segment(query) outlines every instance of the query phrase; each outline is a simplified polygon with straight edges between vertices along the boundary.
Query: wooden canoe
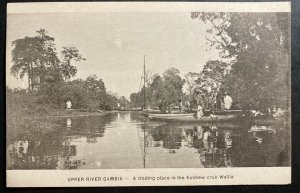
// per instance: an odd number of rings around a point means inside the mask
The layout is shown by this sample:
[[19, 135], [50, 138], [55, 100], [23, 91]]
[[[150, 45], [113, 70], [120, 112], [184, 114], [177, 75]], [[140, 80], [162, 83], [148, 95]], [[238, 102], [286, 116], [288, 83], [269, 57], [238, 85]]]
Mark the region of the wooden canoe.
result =
[[157, 118], [162, 118], [167, 117], [165, 118], [180, 117], [193, 117], [194, 115], [194, 113], [186, 113], [176, 114], [178, 113], [170, 114], [156, 114], [150, 113], [148, 114], [149, 118], [154, 118], [159, 117]]
[[[199, 123], [203, 123], [220, 122], [224, 122], [229, 121], [238, 120], [236, 115], [218, 115], [214, 117], [206, 117], [196, 118], [195, 119], [194, 114], [160, 114], [159, 116], [155, 115], [150, 115], [149, 113], [149, 119], [152, 120], [168, 122], [182, 122]], [[163, 116], [164, 115], [166, 116]]]

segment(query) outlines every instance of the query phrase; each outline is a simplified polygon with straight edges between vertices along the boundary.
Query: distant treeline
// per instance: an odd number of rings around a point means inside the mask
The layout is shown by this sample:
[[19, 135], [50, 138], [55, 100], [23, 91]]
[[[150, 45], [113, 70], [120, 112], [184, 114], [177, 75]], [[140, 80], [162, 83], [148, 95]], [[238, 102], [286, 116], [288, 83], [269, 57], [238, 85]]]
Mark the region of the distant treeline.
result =
[[[21, 109], [27, 103], [29, 103], [29, 106], [33, 108], [35, 106], [47, 106], [46, 111], [48, 108], [57, 109], [62, 109], [66, 108], [66, 101], [72, 101], [72, 108], [77, 109], [82, 109], [95, 110], [99, 109], [104, 110], [109, 110], [116, 109], [119, 102], [123, 107], [129, 103], [125, 97], [118, 97], [115, 93], [107, 92], [104, 84], [102, 80], [97, 78], [96, 75], [90, 76], [84, 80], [80, 79], [73, 80], [73, 81], [53, 83], [45, 83], [39, 84], [35, 91], [28, 92], [26, 89], [14, 89], [6, 88], [7, 99], [8, 103], [18, 103]], [[21, 98], [24, 97], [24, 100]]]

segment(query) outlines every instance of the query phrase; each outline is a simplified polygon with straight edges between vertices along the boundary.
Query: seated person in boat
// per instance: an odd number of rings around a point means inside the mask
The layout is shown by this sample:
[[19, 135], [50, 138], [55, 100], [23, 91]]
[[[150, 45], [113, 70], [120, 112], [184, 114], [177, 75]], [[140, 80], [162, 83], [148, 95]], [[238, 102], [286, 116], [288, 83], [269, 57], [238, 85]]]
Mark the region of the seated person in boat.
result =
[[186, 101], [185, 104], [185, 111], [187, 112], [191, 112], [191, 105], [189, 101]]

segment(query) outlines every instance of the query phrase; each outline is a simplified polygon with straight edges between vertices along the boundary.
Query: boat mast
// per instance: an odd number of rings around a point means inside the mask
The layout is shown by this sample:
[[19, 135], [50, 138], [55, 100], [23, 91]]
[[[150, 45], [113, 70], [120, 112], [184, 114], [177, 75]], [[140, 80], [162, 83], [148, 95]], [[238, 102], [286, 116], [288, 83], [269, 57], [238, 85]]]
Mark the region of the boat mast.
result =
[[143, 165], [145, 169], [146, 167], [146, 137], [145, 132], [146, 128], [146, 124], [144, 121], [144, 146], [143, 161]]
[[145, 59], [145, 54], [144, 56], [144, 111], [146, 108], [146, 74]]
[[[146, 73], [145, 58], [145, 54], [144, 56], [144, 110], [146, 110]], [[146, 168], [146, 132], [145, 134], [146, 128], [146, 122], [144, 122], [144, 149], [143, 164], [144, 168]]]

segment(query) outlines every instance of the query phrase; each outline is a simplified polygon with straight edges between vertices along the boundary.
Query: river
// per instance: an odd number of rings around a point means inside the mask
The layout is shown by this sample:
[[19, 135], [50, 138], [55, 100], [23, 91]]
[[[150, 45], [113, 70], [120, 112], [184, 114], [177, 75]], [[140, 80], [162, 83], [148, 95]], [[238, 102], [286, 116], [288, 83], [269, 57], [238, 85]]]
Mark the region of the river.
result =
[[29, 137], [19, 138], [7, 145], [7, 169], [120, 169], [143, 168], [204, 168], [209, 167], [213, 168], [220, 167], [277, 167], [290, 165], [290, 128], [283, 125], [260, 125], [238, 124], [213, 125], [189, 124], [169, 124], [161, 122], [154, 122], [147, 120], [143, 115], [127, 112], [111, 113], [101, 116], [52, 118], [51, 122], [57, 126], [54, 130], [43, 135], [34, 133]]

